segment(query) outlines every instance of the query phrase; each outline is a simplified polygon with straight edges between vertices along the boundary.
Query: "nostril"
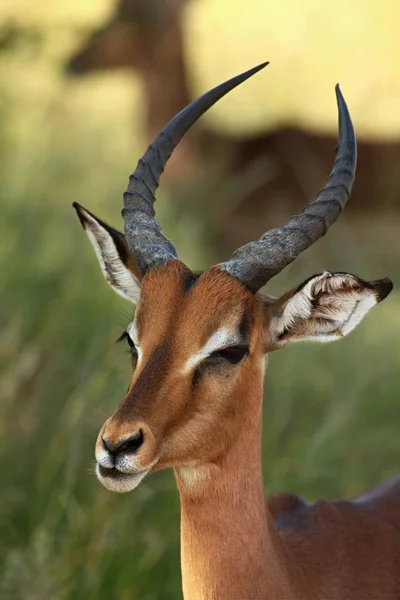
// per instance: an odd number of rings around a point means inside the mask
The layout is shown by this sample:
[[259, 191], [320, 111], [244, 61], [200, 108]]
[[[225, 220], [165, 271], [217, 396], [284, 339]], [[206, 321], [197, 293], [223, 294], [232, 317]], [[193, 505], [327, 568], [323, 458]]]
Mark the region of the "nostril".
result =
[[140, 429], [138, 432], [128, 438], [124, 439], [117, 443], [113, 443], [103, 437], [101, 438], [104, 447], [113, 457], [121, 453], [132, 454], [136, 453], [137, 451], [143, 443], [144, 439], [143, 431]]
[[114, 455], [115, 453], [115, 445], [108, 441], [103, 437], [101, 438], [104, 449], [108, 451], [111, 455]]
[[143, 443], [144, 439], [143, 431], [140, 429], [137, 433], [133, 435], [129, 438], [121, 442], [118, 446], [117, 452], [120, 453], [133, 454], [137, 452], [137, 451]]

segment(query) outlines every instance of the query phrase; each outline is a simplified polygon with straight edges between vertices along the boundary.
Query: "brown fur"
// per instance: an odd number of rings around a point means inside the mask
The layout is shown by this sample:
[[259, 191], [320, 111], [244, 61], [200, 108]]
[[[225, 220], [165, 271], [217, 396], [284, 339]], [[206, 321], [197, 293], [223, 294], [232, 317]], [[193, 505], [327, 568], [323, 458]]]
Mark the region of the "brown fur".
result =
[[[394, 600], [400, 598], [400, 479], [394, 480], [353, 501], [332, 502], [324, 500], [310, 505], [293, 495], [276, 496], [266, 505], [263, 490], [260, 448], [264, 353], [277, 347], [278, 343], [269, 329], [271, 315], [280, 310], [283, 301], [252, 294], [233, 278], [214, 267], [199, 276], [193, 285], [186, 285], [191, 272], [177, 260], [151, 270], [143, 279], [136, 320], [142, 357], [134, 373], [126, 396], [114, 415], [107, 420], [99, 435], [97, 445], [101, 449], [103, 436], [114, 445], [143, 429], [144, 441], [135, 455], [137, 465], [144, 469], [156, 460], [152, 470], [174, 467], [181, 503], [181, 550], [184, 600], [273, 600]], [[241, 363], [203, 371], [194, 384], [192, 375], [182, 371], [187, 358], [202, 347], [213, 332], [221, 326], [236, 330], [246, 314], [249, 321], [249, 353]], [[293, 297], [295, 290], [284, 298]]]

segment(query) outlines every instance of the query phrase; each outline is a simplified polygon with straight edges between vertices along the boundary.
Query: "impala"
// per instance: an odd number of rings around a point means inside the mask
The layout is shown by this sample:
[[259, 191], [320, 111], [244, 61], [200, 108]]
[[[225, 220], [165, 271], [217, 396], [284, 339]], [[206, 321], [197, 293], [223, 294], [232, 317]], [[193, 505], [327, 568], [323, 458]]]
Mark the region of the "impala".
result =
[[291, 217], [282, 228], [270, 230], [259, 239], [238, 249], [227, 262], [213, 266], [200, 274], [193, 272], [179, 260], [174, 245], [164, 236], [154, 214], [155, 191], [168, 158], [183, 135], [204, 112], [228, 92], [264, 67], [264, 63], [210, 90], [175, 116], [149, 147], [130, 178], [123, 209], [125, 235], [107, 225], [77, 203], [73, 204], [96, 252], [105, 277], [114, 290], [136, 305], [135, 317], [123, 334], [132, 351], [133, 373], [124, 400], [100, 430], [96, 445], [97, 477], [110, 491], [127, 492], [134, 489], [147, 474], [168, 467], [173, 467], [181, 501], [181, 567], [184, 600], [307, 599], [332, 600], [395, 600], [400, 598], [400, 478], [395, 478], [351, 501], [319, 501], [312, 505], [292, 494], [283, 494], [265, 501], [261, 465], [261, 419], [265, 357], [270, 352], [300, 340], [334, 341], [350, 333], [360, 322], [367, 312], [389, 294], [393, 286], [389, 279], [366, 281], [347, 273], [322, 272], [276, 299], [258, 290], [326, 232], [338, 217], [350, 194], [356, 168], [356, 140], [348, 109], [338, 86], [336, 92], [339, 115], [339, 142], [336, 160], [326, 186], [301, 214]]

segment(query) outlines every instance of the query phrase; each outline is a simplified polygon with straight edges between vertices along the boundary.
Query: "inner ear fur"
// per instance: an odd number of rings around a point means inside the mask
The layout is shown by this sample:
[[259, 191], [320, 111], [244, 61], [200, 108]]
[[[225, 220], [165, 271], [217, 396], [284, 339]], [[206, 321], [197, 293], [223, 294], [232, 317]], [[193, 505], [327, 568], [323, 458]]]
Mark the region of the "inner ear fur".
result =
[[74, 207], [77, 213], [81, 223], [93, 247], [105, 279], [115, 292], [129, 301], [136, 305], [139, 302], [141, 274], [131, 253], [124, 235], [122, 233], [108, 225], [84, 208], [75, 202]]
[[267, 322], [266, 343], [268, 351], [281, 348], [293, 341], [310, 340], [325, 342], [339, 339], [352, 331], [361, 321], [370, 309], [385, 298], [393, 288], [393, 283], [387, 278], [373, 281], [365, 281], [354, 275], [347, 273], [337, 273], [325, 272], [309, 278], [297, 287], [275, 300], [270, 299], [266, 301]]
[[87, 215], [95, 221], [104, 229], [109, 233], [115, 245], [119, 256], [125, 267], [129, 269], [139, 282], [142, 276], [129, 250], [125, 237], [123, 233], [113, 228], [76, 202], [72, 204], [85, 231], [90, 224]]

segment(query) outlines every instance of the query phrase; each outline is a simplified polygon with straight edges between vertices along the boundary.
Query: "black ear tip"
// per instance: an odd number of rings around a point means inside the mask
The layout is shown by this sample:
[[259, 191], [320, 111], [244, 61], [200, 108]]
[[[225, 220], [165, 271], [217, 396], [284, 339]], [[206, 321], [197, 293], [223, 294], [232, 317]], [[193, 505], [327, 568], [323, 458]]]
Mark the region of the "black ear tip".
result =
[[73, 202], [72, 205], [74, 209], [75, 209], [78, 214], [78, 215], [85, 211], [84, 207], [82, 207], [79, 203], [75, 202]]
[[85, 227], [85, 224], [87, 220], [85, 217], [85, 210], [79, 203], [75, 202], [73, 202], [72, 205], [73, 207], [76, 211], [79, 219], [83, 227]]
[[379, 302], [385, 299], [390, 293], [393, 289], [393, 282], [388, 278], [385, 278], [371, 282], [373, 285], [377, 293], [377, 297], [378, 301]]

